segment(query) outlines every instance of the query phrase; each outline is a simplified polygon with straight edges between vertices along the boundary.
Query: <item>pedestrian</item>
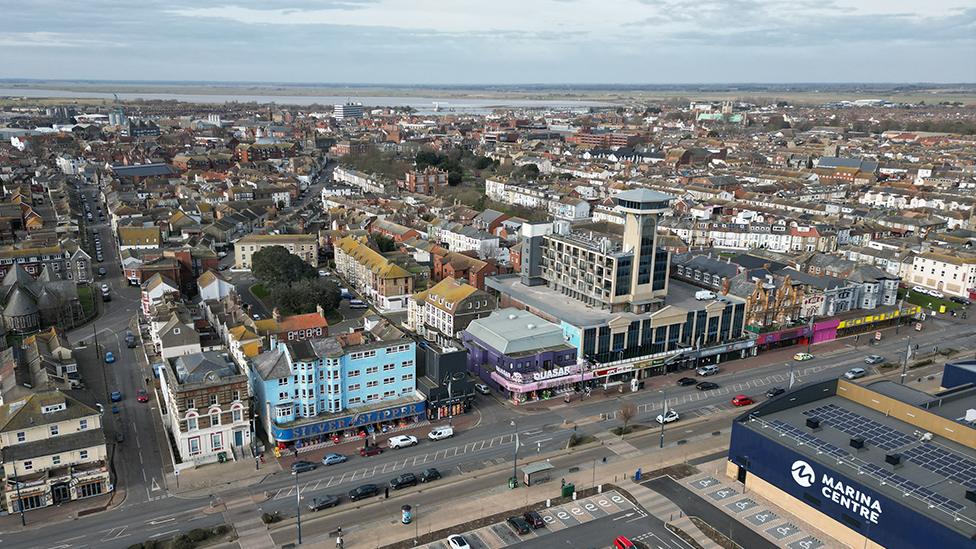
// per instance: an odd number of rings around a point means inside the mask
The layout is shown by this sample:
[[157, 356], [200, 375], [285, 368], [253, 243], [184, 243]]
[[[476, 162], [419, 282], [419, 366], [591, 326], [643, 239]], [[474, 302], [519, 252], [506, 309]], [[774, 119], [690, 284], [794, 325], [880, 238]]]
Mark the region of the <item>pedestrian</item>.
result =
[[336, 545], [337, 549], [343, 549], [343, 539], [341, 535], [339, 535], [336, 539]]

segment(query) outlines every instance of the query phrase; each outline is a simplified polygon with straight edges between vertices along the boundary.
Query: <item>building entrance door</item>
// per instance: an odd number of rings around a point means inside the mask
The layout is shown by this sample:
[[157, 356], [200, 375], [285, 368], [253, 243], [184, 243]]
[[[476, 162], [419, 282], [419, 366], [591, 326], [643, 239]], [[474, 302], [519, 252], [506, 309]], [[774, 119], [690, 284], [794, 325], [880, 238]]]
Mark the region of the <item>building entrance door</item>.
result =
[[235, 430], [237, 431], [234, 431], [234, 445], [238, 447], [242, 447], [243, 445], [243, 431], [239, 430]]
[[52, 499], [54, 504], [58, 504], [66, 501], [70, 501], [70, 496], [69, 487], [67, 483], [60, 483], [52, 486]]

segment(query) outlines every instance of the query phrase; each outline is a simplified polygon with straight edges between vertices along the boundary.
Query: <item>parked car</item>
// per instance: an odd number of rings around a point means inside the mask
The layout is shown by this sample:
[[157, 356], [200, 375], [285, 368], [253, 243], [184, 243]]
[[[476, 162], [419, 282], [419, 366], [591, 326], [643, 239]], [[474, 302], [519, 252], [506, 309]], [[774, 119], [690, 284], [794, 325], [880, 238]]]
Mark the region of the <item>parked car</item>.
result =
[[458, 534], [448, 536], [447, 541], [450, 549], [470, 549], [471, 547], [462, 535]]
[[660, 424], [665, 423], [663, 424], [670, 423], [676, 421], [680, 419], [679, 413], [672, 409], [669, 409], [666, 414], [660, 414], [656, 417], [656, 421]]
[[334, 495], [324, 495], [326, 496], [313, 497], [308, 506], [310, 511], [317, 511], [328, 508], [334, 507], [340, 503], [339, 497]]
[[120, 408], [117, 404], [113, 404], [111, 407], [111, 413], [113, 414], [117, 414], [120, 412]]
[[704, 381], [696, 384], [696, 389], [702, 391], [711, 390], [719, 388], [719, 385], [713, 382]]
[[367, 457], [381, 454], [383, 452], [383, 448], [379, 446], [375, 445], [373, 446], [368, 446], [364, 448], [361, 448], [359, 452], [362, 457]]
[[950, 295], [949, 300], [955, 303], [967, 306], [971, 304], [970, 300], [967, 299], [962, 297], [956, 296], [951, 296]]
[[110, 291], [110, 288], [108, 284], [106, 283], [102, 283], [104, 284], [101, 284], [100, 288], [103, 293], [106, 293]]
[[930, 296], [941, 299], [945, 297], [943, 293], [939, 291], [935, 290], [932, 290], [928, 292]]
[[101, 277], [105, 277], [107, 274], [107, 269], [103, 267], [99, 267], [97, 271], [98, 276]]
[[325, 270], [320, 270], [319, 269], [318, 274], [320, 277], [326, 277], [330, 276], [331, 273], [329, 271]]
[[735, 396], [731, 401], [732, 404], [737, 407], [750, 405], [754, 403], [753, 399], [745, 395], [739, 395]]
[[291, 466], [291, 471], [294, 473], [299, 473], [312, 471], [316, 468], [316, 464], [312, 462], [303, 460], [295, 461]]
[[526, 535], [531, 532], [531, 528], [528, 522], [524, 521], [526, 520], [520, 516], [512, 516], [507, 519], [507, 522], [517, 534], [522, 535]]
[[717, 365], [706, 365], [708, 366], [703, 366], [697, 369], [696, 373], [701, 376], [708, 376], [716, 374], [721, 370]]
[[394, 449], [409, 447], [418, 444], [418, 440], [417, 437], [410, 435], [399, 435], [390, 438], [388, 441], [389, 448]]
[[348, 494], [350, 500], [355, 501], [364, 498], [378, 495], [379, 489], [377, 485], [373, 484], [365, 484], [351, 490]]
[[436, 427], [429, 432], [428, 437], [431, 440], [439, 440], [452, 437], [454, 433], [453, 426], [439, 426], [441, 427]]
[[141, 403], [144, 403], [149, 401], [149, 396], [148, 392], [144, 389], [138, 389], [137, 392], [137, 401]]
[[121, 432], [116, 432], [115, 437], [115, 441], [118, 443], [122, 443], [124, 440], [124, 434]]
[[347, 457], [343, 455], [335, 453], [330, 453], [323, 456], [322, 460], [322, 464], [327, 466], [342, 463], [347, 461]]
[[687, 377], [683, 377], [676, 380], [677, 385], [682, 386], [687, 386], [696, 384], [697, 380], [693, 378]]
[[366, 309], [370, 306], [361, 300], [357, 299], [351, 299], [349, 302], [349, 307], [352, 309]]
[[218, 266], [218, 271], [225, 271], [229, 269], [230, 267], [230, 265], [226, 264], [222, 264]]
[[432, 481], [441, 479], [442, 477], [439, 471], [435, 468], [428, 468], [421, 472], [418, 478], [421, 483], [431, 482]]
[[799, 352], [793, 355], [793, 360], [800, 361], [806, 361], [811, 360], [815, 358], [812, 354], [804, 352]]
[[113, 353], [111, 351], [107, 351], [105, 354], [105, 359], [104, 357], [105, 362], [110, 364], [115, 362], [115, 358]]
[[851, 380], [861, 378], [866, 376], [866, 370], [862, 368], [852, 368], [843, 374], [844, 378]]
[[389, 484], [391, 489], [396, 490], [407, 487], [418, 485], [418, 478], [412, 473], [404, 473], [392, 479]]
[[128, 331], [125, 336], [125, 340], [127, 348], [136, 348], [137, 344], [134, 334]]
[[478, 383], [476, 384], [475, 385], [475, 390], [479, 393], [483, 395], [489, 395], [490, 393], [490, 389], [486, 384]]
[[633, 549], [636, 547], [627, 537], [623, 536], [618, 536], [614, 541], [614, 549]]
[[123, 394], [119, 391], [115, 391], [111, 392], [110, 397], [111, 402], [120, 402], [123, 398]]
[[870, 355], [864, 359], [864, 363], [870, 365], [879, 364], [885, 361], [884, 357], [879, 355]]
[[112, 301], [112, 297], [110, 293], [106, 292], [104, 292], [101, 294], [103, 302], [108, 302]]
[[535, 529], [543, 528], [546, 525], [542, 517], [538, 512], [534, 511], [528, 511], [523, 514], [523, 518]]
[[773, 398], [781, 394], [785, 393], [785, 389], [781, 387], [774, 387], [768, 390], [767, 390], [765, 394], [767, 398]]
[[917, 293], [928, 295], [929, 291], [925, 288], [918, 286], [912, 286], [911, 290]]

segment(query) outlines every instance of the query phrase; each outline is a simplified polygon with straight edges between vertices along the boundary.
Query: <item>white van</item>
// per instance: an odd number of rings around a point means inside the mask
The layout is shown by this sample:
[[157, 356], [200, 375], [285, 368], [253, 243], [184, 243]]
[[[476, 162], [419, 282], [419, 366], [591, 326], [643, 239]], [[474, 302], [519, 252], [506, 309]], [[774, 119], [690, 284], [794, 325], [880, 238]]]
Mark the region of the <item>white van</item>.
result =
[[429, 432], [428, 437], [431, 440], [439, 440], [451, 437], [454, 433], [452, 426], [442, 426], [440, 427], [436, 427]]
[[364, 302], [360, 300], [356, 299], [349, 300], [349, 307], [352, 309], [365, 309], [369, 306]]
[[711, 300], [716, 298], [716, 294], [711, 291], [707, 290], [700, 290], [695, 292], [695, 300]]

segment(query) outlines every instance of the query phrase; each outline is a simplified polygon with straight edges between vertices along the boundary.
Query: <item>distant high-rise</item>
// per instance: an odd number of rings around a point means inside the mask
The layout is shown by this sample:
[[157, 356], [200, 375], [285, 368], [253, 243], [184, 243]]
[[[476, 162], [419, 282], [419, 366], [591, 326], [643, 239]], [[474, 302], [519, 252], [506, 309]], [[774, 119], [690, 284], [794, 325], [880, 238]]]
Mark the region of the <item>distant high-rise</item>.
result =
[[108, 114], [109, 125], [116, 126], [122, 126], [127, 125], [128, 119], [124, 112], [121, 108], [117, 108]]
[[352, 119], [362, 118], [364, 114], [364, 106], [360, 103], [348, 103], [344, 104], [338, 104], [334, 105], [334, 118], [337, 120]]

